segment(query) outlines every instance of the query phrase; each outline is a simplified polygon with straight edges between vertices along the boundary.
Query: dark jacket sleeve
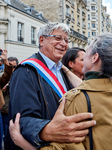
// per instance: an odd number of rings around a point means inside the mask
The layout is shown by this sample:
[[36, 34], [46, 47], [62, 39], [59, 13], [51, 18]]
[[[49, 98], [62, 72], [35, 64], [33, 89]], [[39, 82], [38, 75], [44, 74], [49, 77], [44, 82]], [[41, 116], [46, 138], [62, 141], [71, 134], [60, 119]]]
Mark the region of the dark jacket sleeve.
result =
[[43, 146], [46, 145], [46, 142], [39, 139], [39, 132], [44, 128], [46, 124], [50, 122], [50, 120], [44, 119], [42, 115], [42, 104], [41, 99], [42, 101], [42, 96], [38, 82], [37, 76], [35, 72], [30, 68], [23, 66], [22, 66], [15, 70], [11, 78], [10, 83], [10, 99], [9, 116], [10, 120], [12, 118], [14, 119], [16, 114], [19, 112], [20, 112], [21, 116], [20, 122], [21, 132], [25, 139], [27, 140], [33, 145], [38, 148]]

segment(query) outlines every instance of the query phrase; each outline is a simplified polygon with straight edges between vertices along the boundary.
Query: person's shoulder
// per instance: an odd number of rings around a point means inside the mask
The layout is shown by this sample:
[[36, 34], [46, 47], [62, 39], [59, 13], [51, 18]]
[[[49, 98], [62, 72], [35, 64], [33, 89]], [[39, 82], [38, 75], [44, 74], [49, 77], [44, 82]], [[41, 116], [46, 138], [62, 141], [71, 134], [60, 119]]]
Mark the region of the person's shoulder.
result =
[[72, 114], [75, 114], [76, 112], [80, 113], [78, 112], [82, 113], [80, 112], [86, 112], [87, 110], [87, 103], [86, 98], [83, 92], [79, 89], [72, 89], [71, 91], [67, 92], [66, 101], [65, 107], [64, 110], [64, 114], [68, 115], [71, 111]]
[[67, 101], [69, 101], [70, 104], [78, 94], [79, 95], [81, 91], [76, 89], [77, 88], [74, 88], [65, 93], [61, 99], [60, 98], [60, 103], [62, 101], [64, 97], [65, 97]]
[[72, 89], [66, 93], [65, 93], [64, 97], [65, 96], [67, 100], [68, 98], [71, 102], [77, 95], [79, 95], [81, 91], [79, 89], [75, 88]]
[[28, 59], [33, 58], [37, 58], [38, 57], [38, 53], [35, 53], [29, 57], [28, 58]]

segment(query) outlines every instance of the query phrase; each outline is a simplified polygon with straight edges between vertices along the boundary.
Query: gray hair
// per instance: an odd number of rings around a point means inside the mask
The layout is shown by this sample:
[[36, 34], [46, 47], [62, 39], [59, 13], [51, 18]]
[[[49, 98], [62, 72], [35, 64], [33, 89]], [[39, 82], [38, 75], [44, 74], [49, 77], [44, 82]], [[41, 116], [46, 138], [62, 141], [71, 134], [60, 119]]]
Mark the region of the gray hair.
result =
[[57, 30], [59, 27], [60, 29], [61, 30], [68, 34], [69, 35], [70, 34], [70, 30], [68, 26], [66, 24], [62, 23], [55, 23], [51, 22], [49, 23], [48, 24], [41, 27], [38, 33], [38, 38], [39, 40], [40, 36], [45, 35], [50, 35], [53, 31], [55, 28]]
[[100, 35], [99, 35], [92, 41], [90, 45], [90, 49], [92, 50], [91, 53], [92, 55], [96, 53], [100, 54], [99, 55], [99, 59], [100, 58], [102, 63], [101, 68], [101, 73], [104, 74], [109, 75], [107, 76], [112, 77], [112, 33], [105, 33]]

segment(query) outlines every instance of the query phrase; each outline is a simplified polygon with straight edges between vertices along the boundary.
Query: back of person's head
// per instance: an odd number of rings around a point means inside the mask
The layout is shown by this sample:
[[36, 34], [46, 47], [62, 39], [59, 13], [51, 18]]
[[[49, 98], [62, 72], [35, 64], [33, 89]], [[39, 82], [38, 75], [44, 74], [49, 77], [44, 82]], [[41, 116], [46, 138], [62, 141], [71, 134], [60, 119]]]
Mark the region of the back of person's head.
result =
[[99, 35], [92, 41], [90, 45], [91, 53], [92, 55], [96, 53], [100, 54], [99, 55], [100, 60], [101, 58], [101, 71], [103, 74], [107, 74], [110, 78], [112, 75], [112, 33], [105, 33], [100, 35]]
[[69, 69], [71, 69], [69, 65], [69, 61], [73, 61], [75, 64], [75, 59], [79, 56], [78, 53], [80, 51], [86, 52], [85, 51], [85, 50], [81, 48], [75, 47], [71, 47], [73, 48], [69, 48], [66, 53], [63, 57], [62, 59], [62, 63]]
[[49, 22], [48, 24], [41, 27], [38, 33], [38, 38], [39, 40], [40, 36], [45, 35], [50, 35], [53, 31], [54, 30], [60, 29], [61, 30], [65, 33], [67, 33], [69, 35], [70, 34], [70, 30], [68, 26], [66, 24], [62, 23]]
[[10, 61], [16, 61], [17, 66], [19, 63], [18, 59], [15, 57], [8, 57], [8, 61], [12, 62]]

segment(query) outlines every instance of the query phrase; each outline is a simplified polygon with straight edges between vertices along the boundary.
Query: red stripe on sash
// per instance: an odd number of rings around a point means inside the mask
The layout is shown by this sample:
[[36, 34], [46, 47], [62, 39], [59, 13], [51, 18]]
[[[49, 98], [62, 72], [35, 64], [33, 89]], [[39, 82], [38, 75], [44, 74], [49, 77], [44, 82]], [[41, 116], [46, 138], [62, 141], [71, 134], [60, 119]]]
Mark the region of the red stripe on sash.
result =
[[44, 69], [55, 81], [61, 90], [63, 94], [66, 93], [63, 87], [59, 81], [58, 80], [54, 73], [47, 67], [46, 66], [45, 64], [38, 59], [34, 58], [29, 58], [31, 59], [26, 59], [21, 62], [20, 64], [26, 61], [30, 60], [34, 61], [44, 68]]

